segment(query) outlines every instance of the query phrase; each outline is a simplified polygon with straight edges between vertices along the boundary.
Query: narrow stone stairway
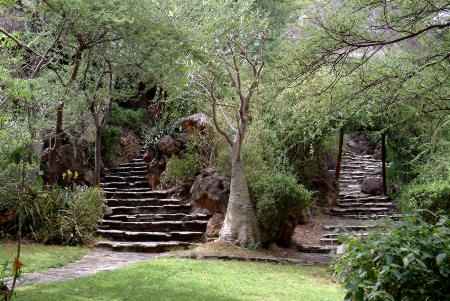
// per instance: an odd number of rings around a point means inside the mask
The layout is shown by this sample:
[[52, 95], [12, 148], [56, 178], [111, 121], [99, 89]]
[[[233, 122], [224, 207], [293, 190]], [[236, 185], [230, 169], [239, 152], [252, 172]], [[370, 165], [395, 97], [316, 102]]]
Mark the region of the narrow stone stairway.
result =
[[191, 205], [182, 203], [179, 199], [169, 199], [167, 191], [152, 191], [148, 184], [146, 177], [147, 173], [146, 165], [144, 159], [138, 158], [107, 171], [101, 186], [106, 193], [107, 204], [112, 210], [112, 214], [105, 217], [96, 232], [111, 241], [98, 241], [95, 247], [118, 251], [149, 252], [161, 252], [181, 248], [189, 248], [193, 242], [201, 240], [205, 233], [208, 220], [213, 215], [203, 214], [190, 214]]
[[[366, 177], [380, 177], [381, 171], [381, 160], [372, 159], [370, 155], [358, 155], [349, 150], [343, 157], [339, 182], [339, 186], [340, 190], [337, 205], [330, 210], [330, 218], [324, 222], [324, 227], [325, 233], [320, 240], [320, 245], [313, 246], [309, 245], [299, 246], [299, 249], [305, 252], [320, 252], [329, 253], [332, 249], [336, 249], [339, 244], [339, 236], [343, 231], [348, 232], [355, 232], [360, 235], [365, 235], [367, 230], [370, 226], [364, 225], [369, 221], [374, 221], [376, 224], [380, 219], [388, 216], [393, 219], [398, 219], [403, 216], [395, 211], [396, 205], [389, 196], [375, 196], [361, 192], [361, 184]], [[334, 173], [334, 170], [330, 171]]]

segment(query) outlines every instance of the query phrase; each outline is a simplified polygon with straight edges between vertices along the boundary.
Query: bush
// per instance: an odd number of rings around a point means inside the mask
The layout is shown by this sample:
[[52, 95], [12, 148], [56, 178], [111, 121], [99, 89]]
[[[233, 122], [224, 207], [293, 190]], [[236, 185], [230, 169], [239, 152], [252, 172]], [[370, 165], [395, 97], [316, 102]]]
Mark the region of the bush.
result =
[[422, 217], [428, 222], [432, 222], [436, 220], [435, 215], [428, 212], [428, 210], [434, 213], [443, 212], [445, 215], [450, 216], [450, 184], [448, 181], [438, 180], [430, 183], [418, 184], [411, 184], [404, 188], [398, 201], [400, 210], [405, 213], [413, 213], [417, 210], [424, 209], [428, 209], [421, 212]]
[[111, 109], [110, 117], [109, 122], [110, 125], [118, 126], [122, 126], [131, 129], [136, 135], [140, 135], [141, 131], [141, 127], [143, 126], [146, 121], [147, 117], [147, 113], [144, 109], [140, 109], [136, 110], [121, 108], [118, 103], [113, 103]]
[[289, 215], [297, 213], [306, 214], [306, 211], [312, 203], [312, 192], [308, 191], [301, 185], [297, 184], [297, 179], [293, 174], [279, 173], [269, 170], [258, 174], [257, 178], [247, 179], [251, 197], [256, 206], [258, 223], [261, 231], [263, 245], [267, 246], [268, 244], [277, 240], [283, 232], [287, 225]]
[[103, 150], [108, 151], [106, 152], [114, 151], [116, 145], [118, 140], [122, 135], [122, 131], [120, 127], [119, 126], [107, 125], [102, 135], [101, 142], [101, 143]]
[[[104, 196], [102, 191], [95, 188], [74, 186], [74, 189], [62, 189], [58, 188], [52, 191], [41, 191], [35, 194], [31, 187], [26, 184], [23, 203], [24, 209], [24, 230], [32, 234], [39, 243], [55, 243], [69, 245], [86, 244], [90, 244], [95, 240], [93, 235], [96, 226], [103, 216], [103, 212], [100, 207], [104, 200]], [[19, 200], [19, 189], [11, 186], [0, 191], [0, 197], [7, 195], [17, 204]]]
[[338, 249], [338, 257], [332, 265], [343, 281], [343, 286], [348, 292], [344, 300], [450, 300], [450, 239], [450, 220], [442, 215], [436, 225], [429, 224], [418, 215], [410, 215], [397, 222], [390, 220], [377, 226], [369, 231], [367, 236], [362, 237], [353, 233], [341, 235], [340, 240], [344, 242]]

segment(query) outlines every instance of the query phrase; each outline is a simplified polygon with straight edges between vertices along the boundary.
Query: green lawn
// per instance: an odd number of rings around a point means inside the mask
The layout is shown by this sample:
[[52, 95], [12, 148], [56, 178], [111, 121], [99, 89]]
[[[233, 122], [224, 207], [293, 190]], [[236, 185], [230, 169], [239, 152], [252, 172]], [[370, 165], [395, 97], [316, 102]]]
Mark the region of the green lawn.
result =
[[117, 270], [101, 272], [95, 275], [58, 283], [42, 284], [31, 285], [18, 288], [17, 293], [20, 300], [149, 300], [277, 300], [343, 300], [344, 295], [336, 281], [324, 267], [308, 267], [297, 265], [279, 265], [250, 262], [201, 260], [166, 258], [162, 258], [153, 261], [127, 266]]
[[[22, 273], [29, 273], [54, 268], [58, 268], [69, 263], [71, 263], [80, 259], [85, 255], [91, 251], [86, 247], [77, 247], [57, 246], [37, 244], [21, 245], [21, 252], [20, 259], [27, 267], [22, 268]], [[17, 254], [17, 244], [0, 244], [0, 263], [3, 264], [7, 260], [12, 261], [13, 259], [9, 259], [8, 250], [11, 249], [14, 259]], [[8, 268], [12, 268], [10, 264]]]

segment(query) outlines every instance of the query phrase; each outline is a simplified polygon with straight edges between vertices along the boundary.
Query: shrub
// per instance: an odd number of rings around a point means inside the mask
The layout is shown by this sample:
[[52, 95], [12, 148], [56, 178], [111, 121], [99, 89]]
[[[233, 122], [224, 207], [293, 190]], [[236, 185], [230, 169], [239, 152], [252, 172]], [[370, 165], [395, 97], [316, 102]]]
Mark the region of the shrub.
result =
[[[73, 189], [62, 189], [58, 188], [52, 191], [42, 191], [35, 194], [31, 187], [26, 184], [24, 198], [24, 223], [26, 231], [30, 231], [37, 241], [43, 243], [55, 243], [68, 245], [89, 244], [94, 241], [93, 233], [96, 226], [103, 216], [103, 212], [100, 207], [101, 203], [104, 202], [104, 193], [96, 188], [74, 186]], [[19, 190], [10, 187], [4, 190], [14, 202], [18, 202], [19, 198]]]
[[442, 212], [448, 216], [450, 216], [450, 184], [448, 181], [438, 180], [430, 183], [414, 184], [408, 185], [402, 192], [400, 199], [398, 200], [401, 211], [405, 213], [411, 213], [421, 209], [428, 209], [421, 212], [422, 217], [428, 222], [432, 222], [436, 220], [435, 215], [428, 212], [430, 211], [434, 213]]
[[143, 126], [146, 121], [147, 116], [147, 112], [143, 109], [134, 110], [130, 109], [121, 108], [118, 103], [113, 103], [111, 109], [110, 117], [109, 122], [110, 125], [118, 126], [122, 126], [131, 129], [136, 135], [140, 135], [141, 131], [141, 127]]
[[266, 245], [277, 240], [283, 232], [287, 225], [289, 215], [296, 213], [301, 213], [305, 214], [307, 210], [312, 203], [312, 192], [308, 191], [301, 185], [297, 184], [297, 180], [295, 176], [291, 174], [276, 172], [269, 170], [258, 174], [257, 178], [247, 179], [251, 197], [256, 206], [258, 223], [261, 231], [263, 245]]
[[114, 151], [116, 145], [118, 140], [122, 135], [122, 131], [120, 127], [119, 126], [107, 125], [104, 131], [101, 139], [101, 143], [103, 150], [108, 151], [106, 152]]
[[450, 300], [450, 219], [442, 215], [436, 225], [427, 223], [420, 215], [410, 215], [397, 222], [390, 220], [379, 224], [368, 232], [367, 236], [362, 237], [353, 233], [340, 235], [340, 240], [344, 242], [338, 249], [338, 257], [332, 265], [343, 281], [343, 286], [348, 292], [344, 300]]
[[179, 156], [173, 156], [168, 163], [166, 169], [166, 174], [170, 179], [172, 183], [176, 183], [180, 181], [184, 182], [190, 178], [193, 178], [198, 175], [201, 171], [202, 166], [195, 153], [189, 153], [189, 152]]

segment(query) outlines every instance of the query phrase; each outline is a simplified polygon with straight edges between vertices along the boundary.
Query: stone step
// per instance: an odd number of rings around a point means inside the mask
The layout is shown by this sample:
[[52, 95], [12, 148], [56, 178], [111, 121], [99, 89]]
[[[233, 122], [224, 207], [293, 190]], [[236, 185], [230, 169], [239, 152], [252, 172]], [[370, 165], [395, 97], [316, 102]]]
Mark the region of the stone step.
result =
[[141, 170], [135, 171], [137, 170], [133, 170], [129, 171], [124, 171], [114, 172], [114, 175], [121, 176], [146, 176], [148, 174], [147, 171], [148, 170]]
[[342, 202], [342, 203], [338, 201], [338, 206], [343, 208], [354, 207], [354, 208], [359, 207], [395, 207], [395, 204], [392, 202], [377, 203], [371, 202]]
[[188, 214], [190, 212], [191, 206], [190, 204], [180, 204], [178, 205], [160, 205], [138, 206], [127, 206], [111, 207], [114, 215], [121, 215], [144, 214], [148, 214], [155, 213], [153, 214], [161, 213], [159, 214], [170, 213], [184, 213]]
[[145, 171], [145, 172], [147, 171], [147, 167], [144, 165], [140, 166], [124, 166], [114, 167], [109, 170], [109, 172], [116, 174], [122, 172], [132, 172]]
[[129, 162], [138, 163], [138, 162], [141, 163], [145, 163], [145, 160], [144, 162], [143, 158], [135, 158], [137, 159], [133, 159]]
[[120, 168], [125, 168], [140, 169], [145, 168], [146, 170], [147, 166], [146, 164], [143, 160], [140, 162], [133, 162], [122, 164], [118, 167], [115, 169]]
[[111, 207], [125, 206], [126, 207], [138, 206], [155, 205], [183, 204], [182, 200], [176, 199], [170, 199], [150, 198], [145, 198], [141, 199], [108, 199], [107, 201], [107, 205]]
[[146, 181], [148, 177], [144, 176], [124, 176], [110, 175], [106, 175], [104, 176], [105, 180], [104, 183], [117, 182], [128, 182], [132, 183], [138, 181]]
[[165, 198], [167, 195], [167, 191], [153, 191], [149, 188], [145, 190], [140, 189], [142, 190], [137, 189], [133, 191], [134, 190], [128, 190], [106, 191], [106, 194], [107, 198], [113, 197], [113, 195], [115, 199], [121, 198], [124, 199], [135, 199], [156, 198]]
[[109, 229], [129, 231], [145, 231], [160, 232], [183, 231], [195, 232], [198, 231], [206, 231], [206, 226], [208, 221], [203, 220], [181, 221], [165, 221], [143, 222], [127, 222], [116, 220], [103, 220], [102, 224], [100, 228], [105, 230]]
[[120, 241], [184, 241], [196, 241], [202, 238], [205, 232], [191, 231], [181, 231], [161, 232], [139, 231], [108, 230], [98, 229], [97, 233], [109, 239]]
[[389, 212], [389, 208], [387, 207], [357, 207], [343, 208], [335, 207], [330, 210], [330, 213], [334, 215], [345, 214], [353, 214], [362, 213], [364, 214], [382, 212]]
[[387, 212], [387, 214], [372, 214], [368, 215], [364, 214], [347, 214], [339, 215], [340, 218], [349, 219], [371, 220], [377, 220], [388, 217], [394, 220], [398, 220], [404, 216], [395, 212]]
[[360, 193], [349, 194], [347, 193], [339, 194], [339, 199], [340, 201], [345, 200], [358, 200], [356, 199], [363, 200], [388, 200], [392, 199], [388, 196], [374, 196], [372, 195], [359, 192]]
[[193, 245], [189, 242], [175, 241], [156, 242], [146, 241], [126, 242], [120, 241], [100, 241], [95, 244], [95, 247], [114, 251], [123, 252], [139, 252], [156, 253], [160, 253], [178, 249], [187, 249]]
[[204, 220], [208, 221], [212, 216], [212, 214], [193, 214], [193, 215], [181, 213], [171, 213], [173, 214], [168, 213], [154, 214], [136, 214], [128, 215], [124, 214], [118, 215], [110, 215], [105, 217], [105, 220], [117, 220], [129, 222], [134, 222], [157, 221], [162, 221], [167, 220], [165, 221], [177, 220], [181, 221], [198, 220]]
[[337, 246], [333, 246], [315, 245], [297, 245], [297, 247], [300, 252], [311, 253], [321, 253], [330, 254], [332, 250], [338, 249], [337, 248]]
[[366, 232], [369, 228], [373, 228], [375, 226], [373, 225], [368, 226], [370, 225], [365, 226], [363, 225], [357, 226], [353, 225], [349, 226], [331, 225], [328, 225], [324, 226], [324, 229], [330, 231], [336, 231], [337, 233], [344, 232], [349, 232], [360, 231], [365, 230]]

